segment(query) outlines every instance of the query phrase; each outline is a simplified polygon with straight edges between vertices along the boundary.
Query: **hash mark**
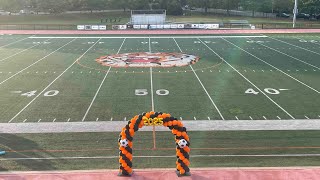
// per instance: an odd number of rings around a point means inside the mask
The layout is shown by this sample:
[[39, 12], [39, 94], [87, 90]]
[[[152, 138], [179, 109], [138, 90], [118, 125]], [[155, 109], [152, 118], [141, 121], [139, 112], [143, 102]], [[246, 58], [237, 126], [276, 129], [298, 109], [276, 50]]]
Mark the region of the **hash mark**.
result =
[[252, 120], [254, 119], [250, 116], [248, 117]]
[[195, 120], [197, 120], [195, 116], [194, 119]]
[[209, 120], [211, 120], [209, 116], [208, 119]]
[[70, 122], [71, 118], [68, 118], [67, 122]]
[[127, 117], [126, 118], [125, 116], [124, 121], [126, 121]]
[[282, 119], [278, 116], [276, 117], [280, 120]]
[[264, 70], [261, 71], [264, 72]]
[[100, 118], [96, 118], [96, 121], [100, 120], [98, 119]]
[[266, 120], [268, 119], [264, 116], [262, 117]]
[[254, 69], [253, 72], [256, 72]]
[[307, 116], [305, 116], [306, 119], [311, 119]]
[[39, 119], [38, 122], [39, 123], [42, 119]]
[[28, 120], [26, 119], [22, 122], [24, 123]]
[[112, 121], [114, 119], [111, 117], [110, 121]]
[[234, 117], [238, 120], [240, 119], [236, 116]]
[[[182, 117], [180, 117], [180, 120], [182, 120]], [[319, 117], [320, 117], [320, 116], [319, 115]]]
[[56, 118], [54, 118], [53, 121], [54, 123], [56, 120]]

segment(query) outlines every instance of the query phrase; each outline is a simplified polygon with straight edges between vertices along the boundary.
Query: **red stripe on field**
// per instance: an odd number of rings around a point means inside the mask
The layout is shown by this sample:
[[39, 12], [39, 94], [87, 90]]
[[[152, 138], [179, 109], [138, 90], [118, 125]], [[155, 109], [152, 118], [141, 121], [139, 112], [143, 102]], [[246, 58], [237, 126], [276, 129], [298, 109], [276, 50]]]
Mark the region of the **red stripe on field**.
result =
[[13, 180], [21, 180], [19, 179], [30, 180], [40, 179], [51, 180], [63, 179], [74, 180], [84, 179], [87, 180], [105, 180], [110, 179], [115, 180], [134, 179], [141, 180], [145, 179], [152, 180], [172, 180], [176, 179], [191, 180], [212, 180], [210, 179], [219, 180], [235, 180], [233, 179], [240, 180], [289, 180], [293, 179], [298, 180], [316, 180], [320, 178], [320, 168], [318, 167], [313, 168], [307, 167], [305, 168], [301, 167], [296, 168], [214, 168], [198, 169], [200, 168], [191, 169], [191, 176], [189, 177], [178, 178], [174, 171], [174, 170], [163, 169], [143, 170], [135, 170], [131, 178], [117, 176], [118, 171], [116, 170], [85, 171], [47, 172], [22, 172], [0, 173], [0, 179]]

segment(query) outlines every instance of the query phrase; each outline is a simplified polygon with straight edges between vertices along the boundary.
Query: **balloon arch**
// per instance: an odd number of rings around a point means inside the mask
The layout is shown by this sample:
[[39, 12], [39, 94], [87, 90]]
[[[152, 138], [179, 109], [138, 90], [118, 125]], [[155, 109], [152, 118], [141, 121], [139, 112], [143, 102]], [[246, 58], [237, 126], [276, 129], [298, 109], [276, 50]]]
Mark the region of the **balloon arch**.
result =
[[177, 176], [191, 176], [189, 167], [190, 163], [189, 160], [190, 144], [190, 140], [185, 127], [183, 126], [182, 122], [173, 117], [169, 114], [164, 113], [160, 112], [149, 112], [137, 115], [130, 120], [127, 125], [123, 128], [118, 141], [120, 153], [119, 154], [119, 160], [120, 166], [119, 171], [119, 176], [131, 176], [133, 171], [132, 168], [132, 161], [133, 157], [132, 152], [133, 142], [133, 137], [136, 131], [137, 131], [144, 126], [164, 126], [169, 128], [175, 136], [176, 150], [177, 161], [176, 162]]

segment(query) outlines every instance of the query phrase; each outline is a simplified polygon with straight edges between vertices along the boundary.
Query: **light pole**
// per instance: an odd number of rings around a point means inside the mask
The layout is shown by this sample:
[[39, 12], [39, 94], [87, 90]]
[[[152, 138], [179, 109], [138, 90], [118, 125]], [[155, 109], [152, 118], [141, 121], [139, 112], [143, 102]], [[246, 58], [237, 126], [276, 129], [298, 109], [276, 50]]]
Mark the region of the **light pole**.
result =
[[293, 28], [295, 28], [296, 21], [296, 17], [298, 12], [298, 0], [295, 0], [294, 8], [293, 13]]

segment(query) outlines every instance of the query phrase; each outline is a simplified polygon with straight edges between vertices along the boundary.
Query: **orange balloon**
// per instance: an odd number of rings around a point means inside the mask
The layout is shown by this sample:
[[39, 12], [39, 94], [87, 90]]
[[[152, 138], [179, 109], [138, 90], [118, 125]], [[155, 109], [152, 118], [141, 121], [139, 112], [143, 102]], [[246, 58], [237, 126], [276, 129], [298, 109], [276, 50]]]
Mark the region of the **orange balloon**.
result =
[[190, 152], [190, 147], [187, 146], [183, 149], [188, 153]]
[[186, 159], [181, 160], [186, 164], [189, 163], [189, 160], [185, 158]]
[[145, 117], [146, 116], [148, 118], [150, 118], [150, 113], [146, 113]]
[[184, 169], [180, 169], [180, 174], [185, 174], [185, 170]]
[[128, 165], [124, 162], [123, 164], [122, 162], [122, 167], [126, 168]]
[[168, 126], [172, 126], [172, 121], [169, 121], [168, 124]]
[[176, 135], [177, 136], [181, 136], [182, 134], [179, 130]]
[[173, 120], [173, 123], [171, 124], [175, 125], [173, 126], [178, 125], [178, 121], [177, 120]]

